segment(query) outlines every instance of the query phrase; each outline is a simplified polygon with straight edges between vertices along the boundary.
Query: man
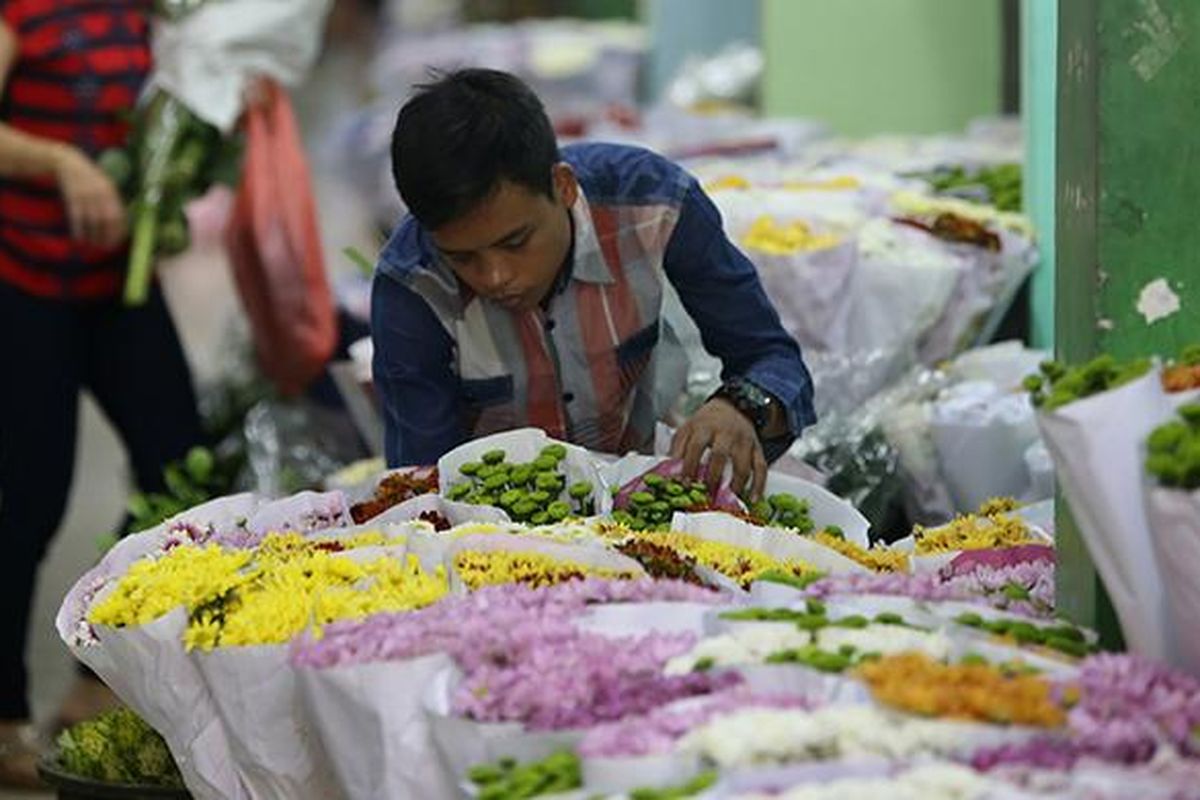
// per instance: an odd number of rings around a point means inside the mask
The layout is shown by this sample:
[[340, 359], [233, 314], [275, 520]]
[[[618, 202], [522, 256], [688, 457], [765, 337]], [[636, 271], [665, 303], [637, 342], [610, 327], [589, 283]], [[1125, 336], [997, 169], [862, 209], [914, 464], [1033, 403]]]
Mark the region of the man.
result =
[[723, 386], [675, 435], [671, 453], [694, 475], [707, 452], [707, 477], [714, 482], [731, 463], [734, 488], [760, 496], [769, 464], [814, 420], [811, 382], [796, 342], [783, 330], [749, 260], [725, 237], [718, 212], [695, 180], [677, 165], [644, 149], [606, 144], [580, 144], [559, 149], [542, 105], [529, 88], [511, 74], [464, 68], [420, 88], [398, 113], [392, 148], [395, 183], [409, 211], [381, 254], [373, 290], [374, 378], [384, 400], [387, 460], [391, 465], [429, 463], [466, 438], [523, 426], [540, 427], [551, 436], [611, 454], [649, 447], [655, 426], [683, 390], [683, 354], [661, 317], [665, 277], [700, 330], [705, 348], [723, 361]]

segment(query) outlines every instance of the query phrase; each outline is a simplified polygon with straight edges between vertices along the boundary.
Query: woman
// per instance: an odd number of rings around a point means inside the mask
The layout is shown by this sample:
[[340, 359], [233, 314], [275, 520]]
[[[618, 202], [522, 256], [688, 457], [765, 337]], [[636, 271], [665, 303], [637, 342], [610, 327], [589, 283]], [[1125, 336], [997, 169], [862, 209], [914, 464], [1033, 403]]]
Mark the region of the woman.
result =
[[126, 213], [119, 192], [94, 159], [103, 150], [126, 143], [127, 119], [150, 69], [149, 0], [0, 0], [0, 321], [0, 547], [0, 579], [9, 598], [0, 626], [0, 785], [37, 786], [23, 653], [37, 568], [62, 517], [71, 485], [80, 389], [89, 388], [124, 441], [140, 488], [149, 491], [162, 490], [162, 466], [180, 457], [201, 438], [193, 387], [174, 325], [157, 286], [144, 307], [124, 308], [118, 300], [128, 258]]

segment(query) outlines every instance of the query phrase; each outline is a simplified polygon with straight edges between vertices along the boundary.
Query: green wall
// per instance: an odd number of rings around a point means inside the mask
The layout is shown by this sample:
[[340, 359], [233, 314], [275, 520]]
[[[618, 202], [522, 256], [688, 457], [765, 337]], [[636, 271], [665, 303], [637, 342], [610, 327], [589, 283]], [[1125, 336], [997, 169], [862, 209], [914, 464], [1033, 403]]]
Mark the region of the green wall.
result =
[[767, 65], [763, 88], [763, 111], [771, 115], [798, 115], [828, 122], [840, 133], [851, 135], [897, 132], [927, 133], [960, 130], [973, 117], [995, 114], [1000, 106], [1001, 76], [1001, 21], [999, 0], [762, 0], [763, 46]]

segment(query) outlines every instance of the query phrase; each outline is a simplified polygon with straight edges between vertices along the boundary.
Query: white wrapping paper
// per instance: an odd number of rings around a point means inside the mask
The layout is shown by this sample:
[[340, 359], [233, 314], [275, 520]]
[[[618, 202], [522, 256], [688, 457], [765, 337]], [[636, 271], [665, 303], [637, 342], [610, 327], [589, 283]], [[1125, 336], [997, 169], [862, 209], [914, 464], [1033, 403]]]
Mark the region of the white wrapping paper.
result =
[[1200, 613], [1200, 491], [1189, 492], [1155, 487], [1147, 492], [1147, 505], [1151, 534], [1156, 553], [1169, 613], [1167, 635], [1174, 646], [1174, 664], [1200, 678], [1200, 637], [1196, 628]]
[[182, 636], [187, 624], [186, 610], [181, 607], [146, 625], [119, 629], [96, 625], [101, 646], [110, 660], [98, 674], [115, 693], [163, 736], [179, 767], [189, 791], [198, 798], [212, 799], [248, 797], [233, 766], [227, 730], [219, 718], [216, 705], [202, 677], [183, 649]]
[[436, 675], [452, 666], [448, 655], [438, 654], [406, 660], [348, 665], [322, 669], [297, 668], [303, 698], [342, 794], [351, 800], [369, 800], [373, 798], [439, 798], [455, 796], [452, 775], [444, 769], [432, 738], [422, 702]]
[[1058, 471], [1060, 483], [1081, 534], [1117, 612], [1125, 638], [1131, 649], [1152, 658], [1170, 660], [1171, 650], [1165, 617], [1162, 575], [1155, 559], [1143, 498], [1143, 444], [1150, 432], [1173, 412], [1162, 388], [1158, 371], [1152, 371], [1136, 381], [1116, 389], [1078, 401], [1039, 416], [1039, 424]]
[[305, 714], [295, 673], [289, 662], [288, 644], [238, 647], [220, 647], [208, 652], [193, 652], [193, 660], [210, 692], [229, 738], [232, 761], [250, 798], [258, 800], [290, 799], [337, 800], [343, 796], [333, 779], [332, 768], [312, 720]]

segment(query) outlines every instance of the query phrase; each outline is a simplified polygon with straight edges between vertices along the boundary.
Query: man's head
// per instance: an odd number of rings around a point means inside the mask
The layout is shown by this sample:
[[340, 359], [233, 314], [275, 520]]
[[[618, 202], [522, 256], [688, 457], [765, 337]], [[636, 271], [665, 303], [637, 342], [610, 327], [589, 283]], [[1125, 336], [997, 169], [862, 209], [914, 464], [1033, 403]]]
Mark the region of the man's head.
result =
[[531, 309], [547, 295], [571, 246], [571, 226], [567, 210], [576, 200], [577, 186], [569, 166], [560, 161], [554, 133], [538, 97], [515, 76], [494, 70], [466, 69], [446, 74], [433, 83], [423, 85], [399, 112], [392, 143], [393, 173], [397, 187], [410, 212], [431, 235], [434, 242], [458, 276], [477, 293], [515, 309]]

